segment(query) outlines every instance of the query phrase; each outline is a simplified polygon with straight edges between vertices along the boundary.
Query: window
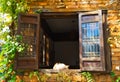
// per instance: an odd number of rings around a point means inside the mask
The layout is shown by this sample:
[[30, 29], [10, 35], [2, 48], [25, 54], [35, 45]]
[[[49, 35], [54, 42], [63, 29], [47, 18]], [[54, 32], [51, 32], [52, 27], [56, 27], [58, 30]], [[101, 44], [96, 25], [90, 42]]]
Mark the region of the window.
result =
[[20, 14], [19, 17], [19, 28], [18, 33], [23, 35], [23, 43], [24, 41], [28, 45], [25, 52], [23, 56], [18, 56], [17, 59], [17, 68], [29, 68], [33, 69], [48, 68], [52, 68], [54, 64], [59, 62], [64, 63], [68, 65], [70, 69], [80, 69], [83, 71], [109, 71], [111, 70], [111, 66], [110, 51], [109, 46], [107, 42], [107, 26], [106, 22], [107, 15], [107, 11], [103, 10], [97, 10], [99, 11], [81, 12], [44, 12], [39, 15]]
[[[111, 66], [107, 66], [107, 64], [110, 65], [110, 55], [109, 51], [110, 53], [108, 46], [109, 48], [109, 46], [106, 41], [107, 41], [107, 34], [106, 15], [107, 15], [106, 11], [96, 11], [92, 12], [87, 12], [80, 14], [79, 15], [79, 43], [80, 43], [79, 47], [80, 51], [80, 58], [81, 66], [82, 70], [91, 71], [105, 71], [106, 69], [106, 67], [110, 67]], [[112, 68], [108, 69], [110, 70]], [[109, 60], [109, 64], [108, 62]]]

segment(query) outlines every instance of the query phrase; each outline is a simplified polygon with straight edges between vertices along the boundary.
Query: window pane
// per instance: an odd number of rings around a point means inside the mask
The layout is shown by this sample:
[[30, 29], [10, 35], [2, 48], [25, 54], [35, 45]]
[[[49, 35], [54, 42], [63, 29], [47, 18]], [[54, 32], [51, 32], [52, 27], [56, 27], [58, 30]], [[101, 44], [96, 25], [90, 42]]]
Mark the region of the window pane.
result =
[[24, 54], [23, 52], [24, 56], [28, 56], [26, 57], [31, 56], [35, 56], [36, 53], [35, 52], [36, 48], [35, 50], [36, 39], [36, 35], [35, 31], [37, 26], [35, 25], [37, 24], [26, 24], [22, 23], [21, 26], [20, 30], [22, 31], [20, 32], [22, 36], [23, 34], [23, 42], [27, 44], [25, 50]]
[[99, 23], [97, 22], [91, 22], [87, 23], [82, 23], [82, 41], [83, 53], [83, 57], [99, 57], [100, 55], [100, 40], [99, 35], [100, 37]]

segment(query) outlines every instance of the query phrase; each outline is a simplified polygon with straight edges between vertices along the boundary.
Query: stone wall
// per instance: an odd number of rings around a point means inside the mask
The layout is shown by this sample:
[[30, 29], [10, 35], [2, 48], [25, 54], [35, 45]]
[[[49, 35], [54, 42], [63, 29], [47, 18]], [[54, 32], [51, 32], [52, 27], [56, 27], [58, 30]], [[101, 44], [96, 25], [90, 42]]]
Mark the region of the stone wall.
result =
[[[120, 2], [116, 3], [114, 2], [112, 5], [111, 2], [108, 0], [32, 0], [30, 1], [28, 0], [30, 7], [30, 13], [34, 13], [35, 10], [40, 9], [43, 11], [48, 12], [70, 12], [79, 11], [96, 10], [100, 9], [105, 10], [103, 9], [108, 10], [108, 23], [109, 27], [112, 31], [111, 30], [110, 36], [115, 37], [120, 35], [120, 29], [117, 27], [120, 27], [119, 25], [114, 23], [117, 19], [120, 19]], [[110, 44], [111, 48], [112, 60], [112, 69], [116, 74], [117, 75], [119, 76], [120, 74], [120, 69], [119, 71], [120, 63], [120, 45], [119, 47], [120, 42], [118, 41], [119, 39], [114, 38], [114, 43]], [[110, 74], [97, 74], [95, 73], [94, 75], [97, 82], [112, 82], [112, 77], [111, 79]]]
[[115, 3], [111, 4], [110, 0], [32, 0], [30, 1], [28, 0], [29, 4], [31, 8], [31, 9], [35, 10], [33, 9], [41, 9], [45, 11], [55, 11], [59, 12], [66, 11], [64, 12], [71, 11], [77, 11], [96, 10], [101, 9], [105, 10], [103, 9], [111, 10], [120, 9], [120, 5], [119, 7], [120, 3], [119, 2], [117, 3], [113, 2]]

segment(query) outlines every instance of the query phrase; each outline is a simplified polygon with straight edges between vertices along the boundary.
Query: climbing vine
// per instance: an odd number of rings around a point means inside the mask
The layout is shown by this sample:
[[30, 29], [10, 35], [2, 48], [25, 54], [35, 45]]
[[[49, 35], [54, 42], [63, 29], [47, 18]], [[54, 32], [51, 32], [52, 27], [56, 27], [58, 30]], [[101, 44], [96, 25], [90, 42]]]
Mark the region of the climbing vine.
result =
[[22, 36], [18, 35], [16, 35], [17, 26], [17, 22], [18, 14], [22, 12], [23, 13], [27, 12], [29, 8], [27, 5], [27, 4], [26, 0], [0, 0], [0, 46], [2, 49], [0, 53], [0, 82], [5, 82], [3, 81], [10, 82], [15, 82], [16, 80], [16, 73], [14, 69], [14, 61], [17, 53], [19, 53], [23, 51], [24, 49], [24, 44], [21, 42]]

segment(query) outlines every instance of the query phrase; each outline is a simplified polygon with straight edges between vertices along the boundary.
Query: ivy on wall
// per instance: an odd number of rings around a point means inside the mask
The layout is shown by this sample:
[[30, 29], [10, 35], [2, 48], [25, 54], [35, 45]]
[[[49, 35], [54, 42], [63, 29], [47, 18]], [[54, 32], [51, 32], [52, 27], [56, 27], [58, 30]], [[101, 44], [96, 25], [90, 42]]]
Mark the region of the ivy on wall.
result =
[[16, 73], [14, 69], [14, 61], [16, 54], [22, 52], [24, 49], [24, 45], [21, 41], [22, 37], [20, 35], [16, 35], [17, 25], [17, 18], [19, 13], [24, 13], [28, 11], [29, 7], [28, 8], [26, 0], [0, 0], [0, 41], [1, 41], [0, 45], [2, 49], [0, 53], [0, 82], [5, 82], [3, 81], [10, 82], [15, 82], [16, 80]]

